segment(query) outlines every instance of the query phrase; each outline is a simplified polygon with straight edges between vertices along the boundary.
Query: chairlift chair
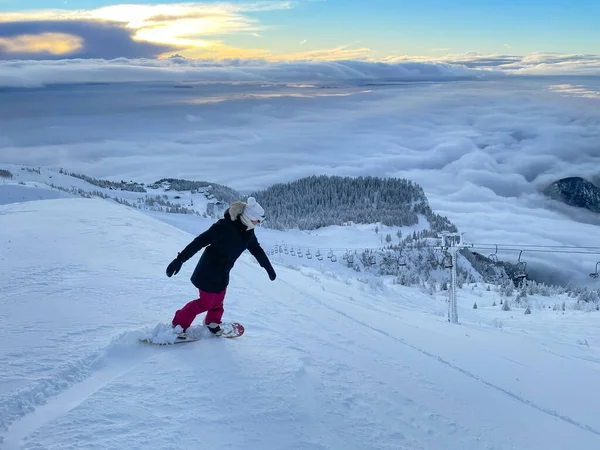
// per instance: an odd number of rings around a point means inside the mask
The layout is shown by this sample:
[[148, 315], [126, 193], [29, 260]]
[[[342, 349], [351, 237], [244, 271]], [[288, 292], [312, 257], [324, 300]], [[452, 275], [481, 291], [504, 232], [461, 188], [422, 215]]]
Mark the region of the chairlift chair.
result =
[[493, 263], [498, 263], [498, 259], [497, 255], [498, 251], [498, 247], [496, 243], [495, 245], [495, 249], [496, 247], [495, 253], [489, 255], [489, 259], [491, 259]]
[[598, 267], [600, 264], [600, 262], [597, 262], [595, 272], [589, 274], [590, 277], [596, 279], [600, 277], [600, 273], [599, 272]]
[[402, 254], [403, 250], [401, 248], [399, 254], [397, 257], [397, 262], [398, 266], [403, 267], [407, 265], [406, 260], [403, 256]]
[[526, 262], [521, 261], [521, 256], [523, 252], [523, 250], [521, 250], [519, 256], [517, 264], [515, 276], [514, 275], [515, 279], [520, 280], [526, 278], [527, 278], [526, 268], [527, 264]]
[[444, 268], [449, 269], [453, 267], [453, 259], [451, 254], [446, 251], [442, 261]]

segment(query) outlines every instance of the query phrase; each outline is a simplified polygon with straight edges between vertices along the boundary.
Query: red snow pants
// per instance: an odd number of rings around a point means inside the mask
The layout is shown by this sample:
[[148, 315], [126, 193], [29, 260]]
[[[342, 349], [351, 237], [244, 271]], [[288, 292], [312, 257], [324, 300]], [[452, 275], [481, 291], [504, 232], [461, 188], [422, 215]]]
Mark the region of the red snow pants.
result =
[[182, 309], [176, 311], [175, 315], [172, 321], [174, 327], [179, 325], [185, 330], [190, 327], [196, 316], [207, 311], [205, 323], [221, 323], [221, 319], [224, 312], [223, 305], [226, 289], [224, 290], [218, 293], [212, 293], [199, 290], [200, 297], [187, 303]]

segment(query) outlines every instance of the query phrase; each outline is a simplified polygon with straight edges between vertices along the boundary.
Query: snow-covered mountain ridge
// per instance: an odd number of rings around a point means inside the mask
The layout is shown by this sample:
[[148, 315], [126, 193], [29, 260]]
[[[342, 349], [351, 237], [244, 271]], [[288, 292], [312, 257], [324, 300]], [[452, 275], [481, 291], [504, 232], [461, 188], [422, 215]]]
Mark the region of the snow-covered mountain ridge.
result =
[[[336, 263], [353, 272], [352, 276], [363, 274], [392, 277], [395, 283], [410, 286], [421, 286], [429, 291], [445, 290], [449, 280], [448, 271], [444, 268], [448, 256], [438, 248], [441, 242], [438, 236], [445, 230], [456, 231], [455, 226], [444, 217], [435, 214], [427, 204], [427, 200], [422, 189], [405, 180], [389, 181], [359, 177], [356, 185], [389, 183], [396, 196], [402, 194], [418, 200], [409, 225], [392, 226], [381, 223], [357, 224], [352, 222], [310, 230], [269, 229], [267, 247], [271, 256], [290, 266], [299, 264], [311, 266]], [[11, 186], [11, 201], [17, 201], [15, 185], [33, 188], [45, 199], [49, 194], [45, 187], [66, 195], [103, 198], [159, 216], [171, 223], [186, 227], [186, 215], [212, 220], [218, 218], [239, 193], [224, 186], [169, 178], [147, 185], [129, 181], [114, 182], [94, 179], [81, 174], [70, 174], [61, 169], [37, 168], [5, 164], [4, 175], [0, 182]], [[466, 249], [459, 254], [458, 267], [459, 284], [479, 282], [486, 282], [504, 286], [507, 291], [520, 284], [522, 278], [514, 278], [518, 272], [518, 263], [492, 259], [478, 250]], [[297, 196], [297, 185], [319, 183], [327, 187], [330, 182], [322, 177], [312, 177], [284, 187], [277, 185], [274, 191], [268, 190], [257, 193], [273, 203], [273, 209], [281, 208], [280, 200], [273, 200], [273, 193], [283, 190]], [[564, 289], [535, 283], [544, 280], [527, 274], [527, 278], [532, 282], [526, 289], [549, 293], [564, 292]], [[349, 180], [339, 178], [344, 189], [343, 196], [354, 196]], [[586, 299], [599, 297], [597, 292], [586, 290], [582, 293]], [[23, 199], [30, 199], [31, 191], [26, 189]], [[380, 202], [391, 194], [382, 191]]]

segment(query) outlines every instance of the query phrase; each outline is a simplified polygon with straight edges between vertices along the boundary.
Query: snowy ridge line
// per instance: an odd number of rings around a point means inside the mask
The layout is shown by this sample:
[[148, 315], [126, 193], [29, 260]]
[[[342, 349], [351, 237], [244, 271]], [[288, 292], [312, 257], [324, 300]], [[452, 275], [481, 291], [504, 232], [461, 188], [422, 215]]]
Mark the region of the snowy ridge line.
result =
[[[127, 331], [113, 337], [107, 345], [99, 348], [88, 355], [78, 360], [69, 362], [61, 367], [52, 375], [37, 380], [10, 394], [0, 398], [0, 431], [7, 432], [10, 425], [14, 422], [35, 411], [36, 407], [46, 404], [48, 399], [56, 396], [71, 388], [76, 384], [90, 377], [97, 371], [103, 368], [107, 360], [112, 357], [119, 357], [124, 349], [129, 344], [136, 344], [143, 331]], [[133, 363], [132, 359], [125, 357], [126, 361]]]
[[[334, 312], [360, 325], [370, 329], [380, 334], [390, 338], [443, 364], [450, 368], [459, 372], [483, 384], [508, 396], [526, 405], [560, 420], [584, 430], [600, 436], [600, 431], [589, 425], [577, 421], [525, 398], [508, 390], [488, 381], [481, 377], [446, 360], [440, 356], [427, 351], [417, 346], [410, 344], [403, 339], [392, 335], [385, 331], [370, 325], [344, 312], [325, 303], [310, 297], [321, 305]], [[281, 280], [292, 289], [298, 292], [301, 292], [288, 282]]]

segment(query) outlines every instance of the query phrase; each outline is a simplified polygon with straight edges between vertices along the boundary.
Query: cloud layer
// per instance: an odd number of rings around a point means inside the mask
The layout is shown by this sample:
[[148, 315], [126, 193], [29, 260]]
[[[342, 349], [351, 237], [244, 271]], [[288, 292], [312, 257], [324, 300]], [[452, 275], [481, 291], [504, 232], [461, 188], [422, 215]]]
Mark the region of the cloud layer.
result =
[[109, 60], [74, 59], [53, 61], [0, 61], [0, 86], [31, 87], [63, 83], [118, 82], [204, 82], [208, 81], [239, 82], [320, 82], [338, 83], [351, 82], [445, 81], [475, 79], [489, 75], [477, 70], [440, 63], [407, 62], [391, 63], [378, 63], [363, 61], [270, 62], [259, 60], [236, 60], [225, 62], [217, 62], [209, 60], [192, 60], [177, 57], [163, 60], [149, 59], [132, 60], [124, 58]]
[[[52, 84], [115, 82], [184, 82], [188, 83], [212, 81], [339, 83], [375, 83], [501, 79], [507, 76], [523, 75], [536, 76], [565, 76], [570, 74], [597, 77], [600, 72], [600, 57], [584, 56], [530, 55], [524, 58], [510, 57], [477, 57], [471, 54], [468, 59], [455, 59], [443, 58], [438, 61], [412, 60], [407, 57], [390, 59], [386, 62], [346, 59], [329, 61], [325, 57], [327, 53], [307, 52], [305, 60], [269, 61], [262, 59], [189, 59], [177, 56], [164, 59], [141, 58], [87, 59], [82, 58], [34, 60], [0, 60], [0, 86], [11, 87], [36, 87]], [[102, 37], [107, 29], [113, 30], [108, 35], [115, 40], [101, 38], [103, 44], [97, 48], [92, 47], [97, 54], [103, 54], [104, 50], [119, 47], [121, 52], [135, 56], [151, 55], [166, 48], [151, 43], [137, 44], [127, 47], [129, 32], [120, 28], [121, 35], [115, 34], [111, 24], [87, 24], [75, 34], [75, 29], [83, 24], [76, 22], [63, 30], [67, 35], [82, 35], [87, 43], [89, 36]], [[25, 45], [22, 38], [10, 41], [1, 36], [4, 30], [0, 32], [0, 50], [9, 45], [17, 49]], [[332, 49], [332, 54], [356, 56], [357, 49]], [[37, 31], [60, 37], [64, 34], [51, 34], [52, 27], [42, 26]], [[77, 47], [78, 41], [74, 40], [69, 43], [66, 38], [63, 44]]]
[[[0, 162], [58, 166], [96, 176], [150, 182], [163, 177], [211, 180], [245, 191], [315, 174], [398, 176], [414, 180], [424, 187], [434, 209], [452, 219], [473, 243], [568, 245], [593, 245], [599, 217], [545, 200], [538, 191], [557, 178], [579, 175], [595, 181], [600, 175], [600, 111], [598, 99], [578, 92], [600, 91], [598, 79], [516, 79], [507, 77], [490, 81], [462, 81], [450, 83], [387, 85], [374, 83], [367, 87], [312, 85], [304, 83], [199, 83], [187, 89], [176, 89], [172, 84], [136, 83], [129, 85], [68, 86], [34, 90], [4, 89], [0, 114]], [[595, 264], [594, 256], [536, 254], [524, 252], [529, 270], [547, 269], [557, 281], [576, 276], [583, 282]], [[321, 65], [317, 73], [353, 74], [377, 67], [362, 63], [356, 66]], [[274, 78], [280, 66], [261, 67], [261, 77]], [[298, 66], [298, 78], [306, 78], [306, 65]], [[517, 260], [518, 251], [500, 255], [509, 260]], [[574, 91], [563, 86], [581, 86]]]
[[523, 55], [500, 54], [496, 55], [485, 55], [474, 52], [469, 52], [464, 54], [449, 54], [435, 58], [423, 56], [404, 56], [384, 58], [386, 62], [416, 61], [445, 63], [470, 68], [500, 71], [507, 74], [518, 75], [589, 76], [600, 76], [600, 55], [592, 54], [565, 54], [545, 52], [539, 52]]

